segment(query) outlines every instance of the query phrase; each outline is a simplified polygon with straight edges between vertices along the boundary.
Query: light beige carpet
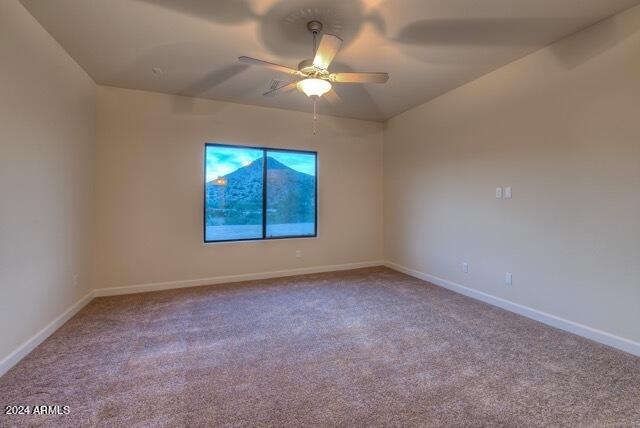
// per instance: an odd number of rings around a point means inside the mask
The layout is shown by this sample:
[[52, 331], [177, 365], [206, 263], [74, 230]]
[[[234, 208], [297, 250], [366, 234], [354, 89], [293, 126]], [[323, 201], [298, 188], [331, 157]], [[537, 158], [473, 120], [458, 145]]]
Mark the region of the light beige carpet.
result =
[[640, 359], [422, 282], [383, 267], [350, 271], [96, 299], [0, 379], [0, 404], [70, 405], [70, 416], [1, 416], [0, 425], [129, 426], [509, 426], [640, 426]]

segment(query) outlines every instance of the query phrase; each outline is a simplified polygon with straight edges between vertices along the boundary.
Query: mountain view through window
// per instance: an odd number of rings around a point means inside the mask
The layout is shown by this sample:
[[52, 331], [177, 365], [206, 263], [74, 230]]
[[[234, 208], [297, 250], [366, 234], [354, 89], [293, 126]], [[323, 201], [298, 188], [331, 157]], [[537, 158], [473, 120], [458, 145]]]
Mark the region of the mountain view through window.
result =
[[316, 153], [276, 149], [250, 148], [245, 147], [207, 144], [205, 150], [205, 242], [294, 237], [316, 236]]

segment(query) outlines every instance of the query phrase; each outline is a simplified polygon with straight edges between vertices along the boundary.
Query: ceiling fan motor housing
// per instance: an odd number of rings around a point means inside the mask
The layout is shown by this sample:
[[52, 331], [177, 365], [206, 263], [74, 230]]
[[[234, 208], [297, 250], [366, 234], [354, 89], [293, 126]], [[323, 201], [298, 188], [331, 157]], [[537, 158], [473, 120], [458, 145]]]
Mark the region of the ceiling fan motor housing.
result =
[[323, 78], [327, 78], [329, 74], [330, 74], [328, 70], [319, 69], [313, 65], [313, 59], [305, 59], [298, 64], [298, 70], [306, 74], [314, 77]]

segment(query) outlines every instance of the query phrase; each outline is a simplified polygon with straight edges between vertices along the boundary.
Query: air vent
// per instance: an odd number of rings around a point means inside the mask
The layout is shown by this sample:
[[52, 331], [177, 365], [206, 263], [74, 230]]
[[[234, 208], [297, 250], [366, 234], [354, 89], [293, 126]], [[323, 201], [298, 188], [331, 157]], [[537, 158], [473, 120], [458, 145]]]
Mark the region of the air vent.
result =
[[270, 82], [269, 89], [270, 90], [274, 90], [281, 86], [284, 82], [285, 81], [274, 79]]

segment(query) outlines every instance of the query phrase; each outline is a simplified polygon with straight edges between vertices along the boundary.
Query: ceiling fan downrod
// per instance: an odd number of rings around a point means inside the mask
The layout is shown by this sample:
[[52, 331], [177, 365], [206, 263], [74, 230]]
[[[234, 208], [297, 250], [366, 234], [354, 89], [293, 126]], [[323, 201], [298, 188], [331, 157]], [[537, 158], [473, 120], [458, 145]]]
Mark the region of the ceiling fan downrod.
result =
[[307, 29], [312, 33], [313, 37], [313, 41], [312, 54], [311, 58], [315, 57], [317, 46], [317, 36], [321, 31], [323, 27], [322, 23], [316, 20], [312, 20], [307, 23]]

